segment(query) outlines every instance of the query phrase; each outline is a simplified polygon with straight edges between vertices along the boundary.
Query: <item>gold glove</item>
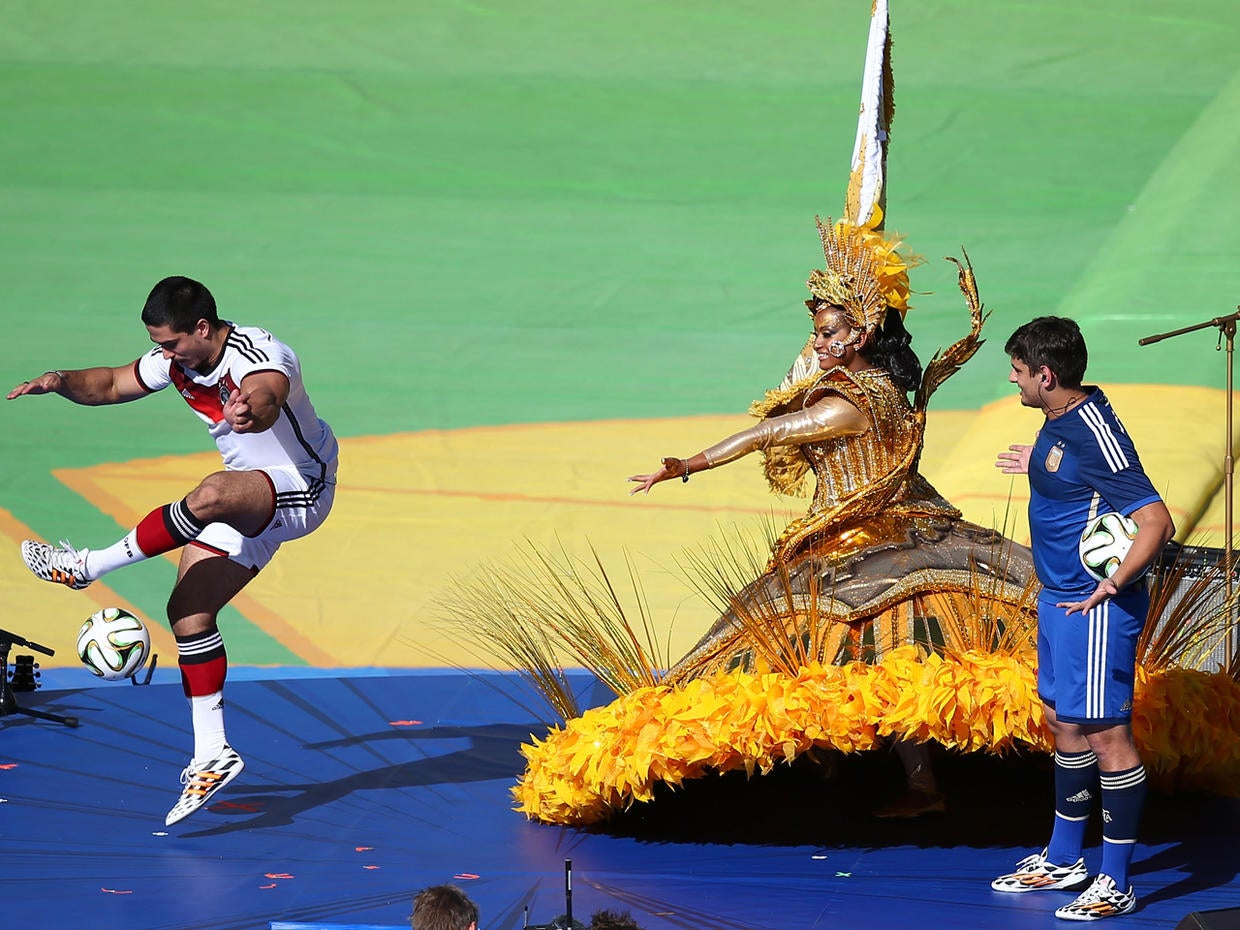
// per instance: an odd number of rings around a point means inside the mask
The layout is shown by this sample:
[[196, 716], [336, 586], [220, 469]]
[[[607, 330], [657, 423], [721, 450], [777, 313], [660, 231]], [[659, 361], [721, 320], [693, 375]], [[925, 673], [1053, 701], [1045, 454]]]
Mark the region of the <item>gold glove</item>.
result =
[[703, 454], [713, 468], [733, 461], [755, 451], [783, 445], [796, 445], [825, 440], [838, 436], [861, 434], [869, 428], [869, 421], [855, 406], [837, 395], [829, 395], [803, 410], [765, 419], [752, 427], [737, 433], [704, 450]]

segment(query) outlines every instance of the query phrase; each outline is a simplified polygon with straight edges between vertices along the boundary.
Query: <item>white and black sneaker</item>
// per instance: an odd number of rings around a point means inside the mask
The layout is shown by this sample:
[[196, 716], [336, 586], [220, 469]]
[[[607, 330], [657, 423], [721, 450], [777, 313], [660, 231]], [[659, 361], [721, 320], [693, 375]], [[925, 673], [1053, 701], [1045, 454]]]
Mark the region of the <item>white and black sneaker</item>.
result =
[[1095, 878], [1092, 884], [1070, 904], [1058, 908], [1055, 912], [1055, 916], [1060, 919], [1080, 921], [1089, 921], [1127, 914], [1135, 909], [1137, 899], [1131, 884], [1126, 891], [1120, 891], [1110, 876], [1100, 873]]
[[63, 539], [58, 547], [33, 540], [24, 540], [21, 545], [21, 552], [23, 560], [32, 573], [43, 580], [64, 585], [75, 590], [82, 590], [95, 580], [86, 576], [85, 558], [89, 550], [77, 550]]
[[1089, 876], [1083, 857], [1070, 865], [1054, 865], [1046, 859], [1047, 849], [1040, 853], [1031, 855], [1019, 861], [1014, 872], [999, 876], [990, 883], [994, 891], [1013, 893], [1046, 890], [1073, 890], [1082, 885]]
[[206, 804], [211, 798], [240, 774], [244, 767], [244, 760], [226, 743], [217, 758], [200, 764], [191, 763], [181, 773], [181, 782], [184, 787], [179, 800], [166, 816], [165, 824], [170, 826], [184, 819]]

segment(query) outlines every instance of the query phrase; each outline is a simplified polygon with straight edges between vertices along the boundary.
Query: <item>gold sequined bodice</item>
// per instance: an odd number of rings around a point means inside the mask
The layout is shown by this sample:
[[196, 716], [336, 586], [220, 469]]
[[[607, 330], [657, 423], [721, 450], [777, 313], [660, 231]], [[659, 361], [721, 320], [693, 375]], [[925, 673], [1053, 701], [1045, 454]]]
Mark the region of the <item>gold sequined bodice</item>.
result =
[[[838, 435], [804, 444], [800, 447], [817, 478], [810, 514], [833, 511], [843, 502], [865, 492], [910, 459], [911, 446], [920, 442], [922, 432], [904, 393], [892, 381], [889, 373], [882, 369], [870, 369], [827, 378], [805, 395], [806, 406], [821, 399], [826, 393], [837, 393], [858, 408], [869, 420], [869, 428], [860, 434]], [[872, 507], [862, 507], [855, 515], [880, 512], [892, 499], [876, 496]]]

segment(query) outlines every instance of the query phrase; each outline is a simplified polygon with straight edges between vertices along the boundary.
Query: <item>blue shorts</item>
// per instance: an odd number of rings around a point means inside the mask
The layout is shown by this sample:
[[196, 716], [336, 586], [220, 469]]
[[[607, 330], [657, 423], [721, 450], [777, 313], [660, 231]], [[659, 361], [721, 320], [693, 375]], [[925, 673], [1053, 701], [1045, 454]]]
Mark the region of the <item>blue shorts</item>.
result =
[[1143, 585], [1102, 603], [1086, 614], [1065, 615], [1065, 609], [1055, 606], [1055, 600], [1038, 600], [1038, 690], [1040, 699], [1053, 710], [1060, 721], [1076, 724], [1121, 724], [1131, 721], [1137, 642], [1149, 612], [1149, 596]]

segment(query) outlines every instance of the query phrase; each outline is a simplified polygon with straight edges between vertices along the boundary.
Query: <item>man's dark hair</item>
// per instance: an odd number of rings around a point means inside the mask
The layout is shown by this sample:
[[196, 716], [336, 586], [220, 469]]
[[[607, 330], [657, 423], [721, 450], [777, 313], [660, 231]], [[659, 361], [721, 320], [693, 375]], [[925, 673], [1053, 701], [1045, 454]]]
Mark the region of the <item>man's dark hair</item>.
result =
[[206, 320], [214, 329], [220, 325], [215, 300], [208, 289], [198, 281], [182, 276], [172, 276], [163, 279], [154, 286], [147, 299], [141, 315], [144, 325], [156, 327], [169, 326], [174, 332], [188, 333], [193, 331], [199, 320]]
[[593, 914], [587, 930], [642, 930], [628, 911], [619, 913], [608, 910], [600, 910]]
[[471, 924], [476, 924], [479, 917], [478, 907], [461, 889], [453, 885], [439, 885], [425, 888], [414, 896], [411, 923], [412, 930], [467, 930]]
[[1019, 327], [1006, 342], [1005, 351], [1009, 357], [1020, 361], [1033, 372], [1045, 365], [1065, 388], [1080, 388], [1085, 372], [1088, 359], [1085, 341], [1076, 322], [1068, 318], [1046, 316], [1035, 319]]

